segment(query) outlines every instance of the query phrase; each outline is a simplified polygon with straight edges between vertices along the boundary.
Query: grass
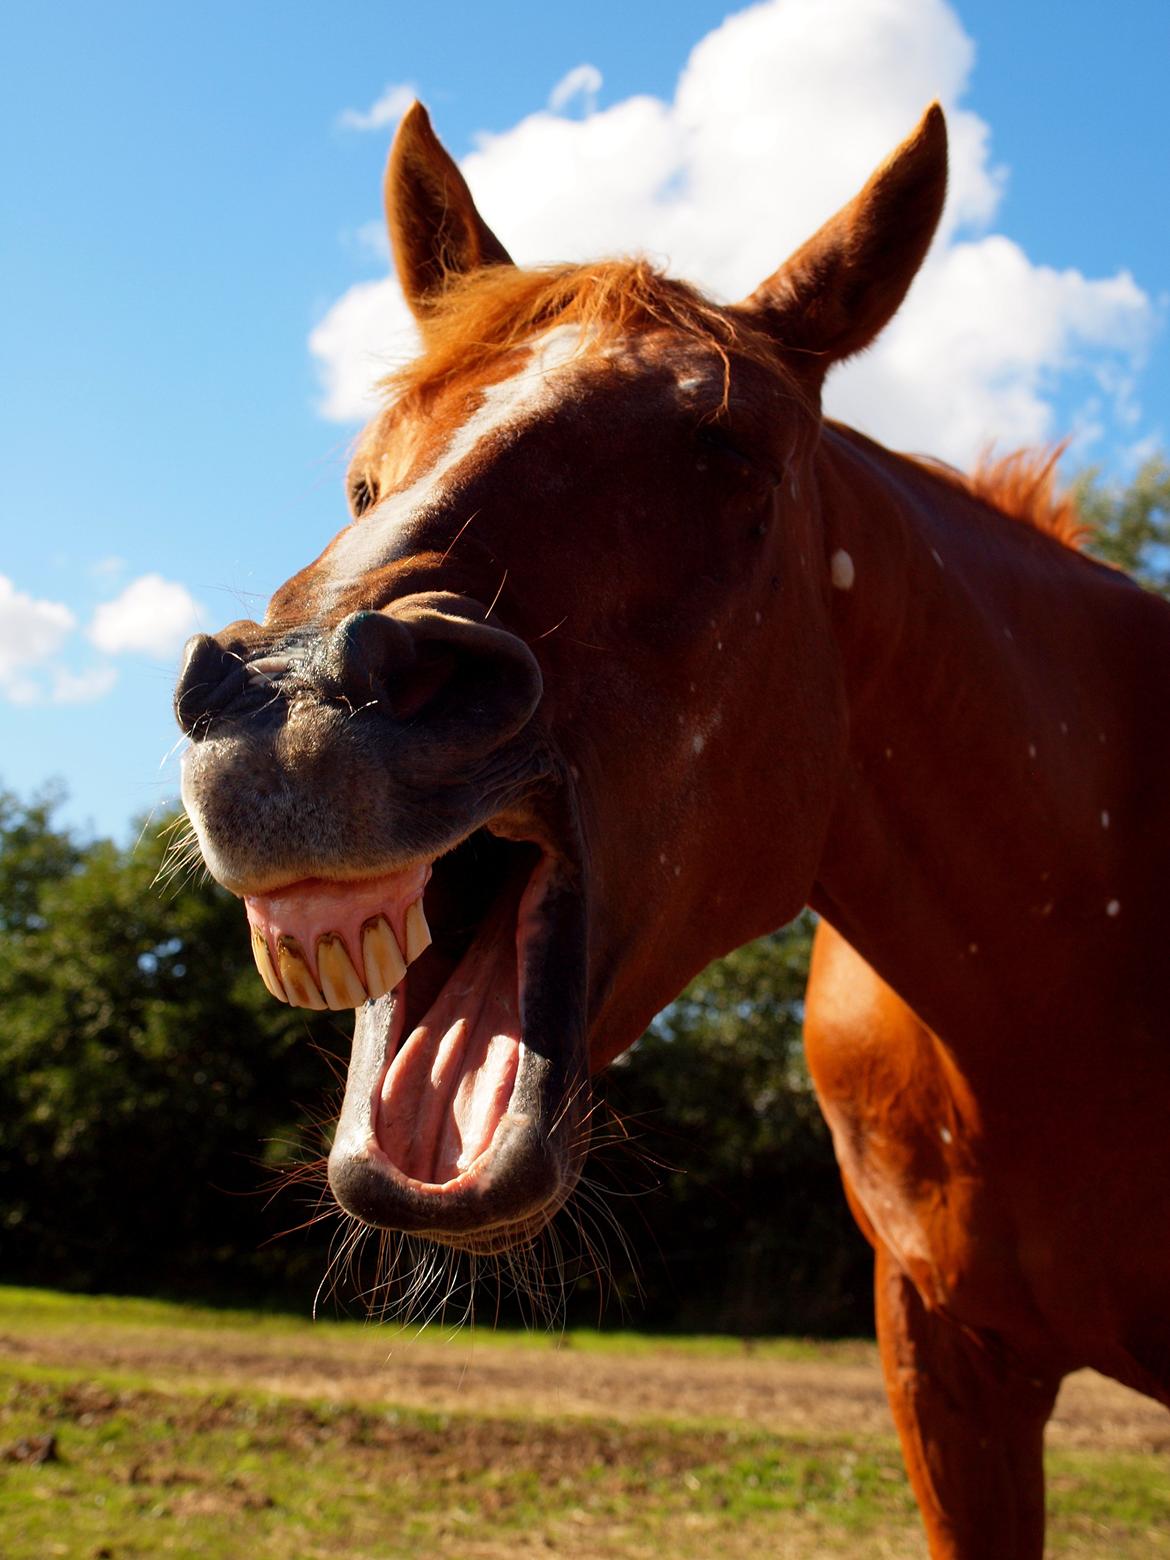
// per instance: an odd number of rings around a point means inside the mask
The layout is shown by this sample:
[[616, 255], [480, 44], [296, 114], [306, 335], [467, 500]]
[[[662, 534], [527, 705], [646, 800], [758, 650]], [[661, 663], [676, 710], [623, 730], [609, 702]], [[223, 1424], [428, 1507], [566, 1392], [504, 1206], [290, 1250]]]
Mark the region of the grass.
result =
[[[420, 1331], [416, 1326], [359, 1319], [324, 1318], [311, 1324], [303, 1317], [280, 1312], [220, 1308], [132, 1297], [82, 1295], [0, 1284], [0, 1331], [15, 1327], [24, 1332], [106, 1325], [222, 1331], [231, 1328], [268, 1337], [276, 1335], [299, 1337], [322, 1332], [334, 1337], [367, 1336], [373, 1325], [384, 1339], [413, 1338]], [[702, 1358], [737, 1358], [747, 1351], [764, 1359], [799, 1361], [867, 1358], [872, 1349], [868, 1343], [856, 1340], [827, 1341], [796, 1338], [749, 1340], [723, 1335], [656, 1335], [618, 1330], [574, 1329], [550, 1331], [496, 1328], [485, 1326], [446, 1329], [436, 1326], [426, 1330], [433, 1336], [474, 1336], [476, 1347], [539, 1350], [570, 1348], [590, 1352], [648, 1357], [665, 1353]]]
[[[306, 1395], [300, 1388], [330, 1346], [350, 1369], [383, 1353], [384, 1338], [349, 1322], [317, 1324], [161, 1304], [0, 1289], [0, 1549], [6, 1560], [135, 1560], [161, 1556], [208, 1560], [396, 1560], [419, 1556], [471, 1560], [534, 1555], [612, 1560], [744, 1560], [751, 1554], [893, 1560], [925, 1553], [892, 1435], [760, 1429], [742, 1420], [681, 1421], [657, 1411], [614, 1417], [564, 1412], [553, 1390], [540, 1397], [542, 1336], [498, 1339], [489, 1345], [491, 1369], [522, 1372], [535, 1393], [525, 1412], [499, 1413], [481, 1402], [459, 1412], [354, 1395], [362, 1378], [346, 1374], [331, 1393]], [[1137, 1453], [1067, 1451], [1051, 1458], [1052, 1557], [1170, 1558], [1170, 1492], [1160, 1459]], [[743, 1354], [735, 1341], [619, 1339], [574, 1336], [571, 1347], [633, 1363], [648, 1381], [656, 1369], [702, 1371]], [[837, 1372], [834, 1355], [808, 1345], [794, 1357], [800, 1370]], [[43, 1436], [54, 1435], [57, 1460], [38, 1463], [28, 1455]], [[274, 1359], [282, 1372], [277, 1389], [258, 1387], [248, 1371], [270, 1372]]]
[[487, 1547], [534, 1542], [554, 1553], [634, 1554], [682, 1523], [693, 1535], [672, 1552], [701, 1555], [716, 1532], [774, 1531], [774, 1517], [785, 1512], [838, 1529], [840, 1537], [914, 1520], [892, 1447], [859, 1450], [848, 1439], [814, 1446], [657, 1423], [634, 1427], [600, 1421], [559, 1423], [291, 1401], [253, 1393], [162, 1392], [116, 1376], [78, 1381], [70, 1373], [26, 1367], [6, 1374], [0, 1399], [6, 1442], [56, 1427], [61, 1462], [9, 1470], [4, 1495], [9, 1560], [55, 1555], [94, 1557], [104, 1548], [120, 1557], [161, 1554], [236, 1560], [245, 1528], [249, 1555], [386, 1557], [475, 1553], [478, 1535], [491, 1534]]

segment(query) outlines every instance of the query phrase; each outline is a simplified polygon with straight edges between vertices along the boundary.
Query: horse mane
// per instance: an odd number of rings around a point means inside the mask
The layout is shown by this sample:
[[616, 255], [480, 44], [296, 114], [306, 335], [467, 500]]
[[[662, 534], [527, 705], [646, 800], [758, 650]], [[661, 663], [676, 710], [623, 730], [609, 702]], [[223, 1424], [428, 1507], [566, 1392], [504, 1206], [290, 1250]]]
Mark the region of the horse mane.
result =
[[1092, 530], [1080, 513], [1072, 490], [1058, 486], [1056, 467], [1066, 447], [1063, 443], [1054, 446], [1019, 450], [994, 459], [989, 451], [980, 457], [973, 471], [966, 474], [937, 459], [914, 456], [915, 463], [968, 495], [1007, 516], [1049, 536], [1066, 547], [1079, 552]]
[[620, 337], [665, 328], [679, 330], [714, 351], [722, 361], [726, 386], [732, 352], [777, 368], [779, 359], [771, 340], [745, 317], [736, 315], [707, 299], [696, 287], [667, 276], [643, 256], [578, 264], [525, 268], [495, 265], [453, 277], [421, 321], [422, 354], [384, 378], [379, 388], [394, 398], [427, 398], [455, 377], [487, 371], [544, 333], [561, 325], [575, 325], [582, 331], [582, 356], [603, 355]]

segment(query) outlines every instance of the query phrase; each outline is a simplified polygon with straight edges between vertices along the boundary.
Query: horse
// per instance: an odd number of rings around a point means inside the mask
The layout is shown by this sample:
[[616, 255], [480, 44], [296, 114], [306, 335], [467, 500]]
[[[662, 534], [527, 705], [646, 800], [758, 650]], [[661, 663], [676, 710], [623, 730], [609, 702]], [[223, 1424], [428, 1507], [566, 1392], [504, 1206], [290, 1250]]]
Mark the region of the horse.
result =
[[505, 1252], [533, 1238], [573, 1192], [589, 1137], [589, 1082], [706, 963], [812, 907], [823, 917], [809, 995], [809, 1060], [857, 1218], [876, 1248], [877, 1326], [895, 1419], [935, 1560], [1042, 1555], [1042, 1429], [1063, 1374], [1090, 1365], [1170, 1405], [1170, 1063], [1160, 945], [1168, 824], [1170, 608], [971, 480], [890, 451], [822, 415], [821, 388], [831, 366], [868, 347], [902, 302], [931, 242], [945, 200], [947, 128], [937, 104], [856, 195], [745, 300], [725, 307], [638, 258], [525, 270], [512, 262], [417, 104], [395, 136], [384, 187], [394, 265], [421, 331], [421, 354], [394, 374], [348, 468], [349, 523], [274, 595], [264, 616], [190, 641], [174, 698], [187, 747], [182, 793], [210, 873], [244, 901], [259, 974], [277, 999], [356, 1013], [353, 1053], [328, 1168], [335, 1199], [359, 1219], [473, 1252]]

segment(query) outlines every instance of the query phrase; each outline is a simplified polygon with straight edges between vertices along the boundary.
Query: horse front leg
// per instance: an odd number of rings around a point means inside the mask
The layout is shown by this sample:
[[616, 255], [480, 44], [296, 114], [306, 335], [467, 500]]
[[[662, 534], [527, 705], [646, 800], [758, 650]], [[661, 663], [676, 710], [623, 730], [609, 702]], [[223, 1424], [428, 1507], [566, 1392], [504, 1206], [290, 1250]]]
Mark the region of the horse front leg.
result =
[[928, 1310], [912, 1283], [880, 1242], [876, 1246], [876, 1315], [883, 1374], [910, 1481], [925, 1525], [931, 1560], [1042, 1560], [1044, 1548], [1043, 1434], [1060, 1382], [1027, 1375], [993, 1355], [946, 1316]]

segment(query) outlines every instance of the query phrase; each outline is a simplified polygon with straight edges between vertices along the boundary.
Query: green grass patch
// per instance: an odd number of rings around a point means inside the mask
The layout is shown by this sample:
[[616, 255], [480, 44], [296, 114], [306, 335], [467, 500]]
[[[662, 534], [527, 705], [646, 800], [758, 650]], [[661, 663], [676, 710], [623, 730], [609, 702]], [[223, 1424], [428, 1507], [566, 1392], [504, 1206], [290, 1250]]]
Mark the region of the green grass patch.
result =
[[586, 1531], [621, 1544], [650, 1543], [685, 1520], [705, 1532], [793, 1513], [849, 1531], [914, 1520], [892, 1446], [860, 1452], [847, 1439], [830, 1446], [778, 1442], [774, 1437], [584, 1420], [564, 1423], [299, 1402], [253, 1393], [160, 1392], [108, 1376], [80, 1379], [60, 1370], [12, 1370], [0, 1390], [0, 1439], [8, 1449], [54, 1434], [57, 1461], [8, 1465], [3, 1475], [8, 1560], [52, 1555], [93, 1556], [104, 1546], [116, 1555], [238, 1556], [245, 1527], [248, 1554], [275, 1556], [453, 1554], [472, 1536], [534, 1540], [566, 1553]]
[[71, 1294], [32, 1288], [0, 1285], [0, 1330], [76, 1329], [91, 1326], [208, 1330], [232, 1329], [266, 1335], [355, 1337], [369, 1334], [373, 1326], [390, 1347], [396, 1337], [473, 1338], [476, 1348], [576, 1349], [581, 1351], [647, 1357], [665, 1353], [694, 1358], [733, 1358], [745, 1355], [792, 1361], [870, 1358], [874, 1345], [866, 1340], [825, 1341], [796, 1338], [743, 1339], [712, 1335], [654, 1335], [629, 1331], [500, 1329], [481, 1325], [456, 1328], [403, 1326], [393, 1323], [325, 1316], [317, 1319], [273, 1311], [229, 1309], [144, 1298]]
[[[170, 1304], [0, 1289], [0, 1551], [6, 1560], [156, 1560], [407, 1560], [518, 1560], [537, 1555], [565, 1560], [747, 1560], [762, 1553], [871, 1560], [922, 1560], [925, 1545], [892, 1434], [846, 1435], [812, 1427], [793, 1434], [725, 1418], [679, 1419], [648, 1411], [613, 1418], [560, 1411], [555, 1372], [528, 1362], [532, 1351], [552, 1346], [546, 1335], [476, 1335], [475, 1346], [518, 1350], [515, 1361], [492, 1355], [497, 1380], [510, 1368], [532, 1386], [527, 1407], [503, 1412], [481, 1394], [478, 1407], [440, 1412], [367, 1396], [351, 1402], [344, 1382], [370, 1383], [353, 1365], [372, 1356], [364, 1326]], [[1170, 1488], [1164, 1458], [1136, 1453], [1061, 1451], [1049, 1456], [1050, 1560], [1170, 1560]], [[713, 1382], [727, 1372], [702, 1362], [744, 1353], [738, 1341], [573, 1334], [558, 1346], [629, 1360], [644, 1382], [660, 1357], [666, 1382]], [[873, 1356], [799, 1345], [770, 1357], [809, 1363], [800, 1379], [835, 1386], [837, 1365]], [[334, 1395], [307, 1397], [298, 1380], [319, 1381], [322, 1359], [344, 1364]], [[258, 1362], [260, 1381], [288, 1384], [264, 1391], [243, 1373]], [[378, 1332], [377, 1360], [400, 1333]]]

